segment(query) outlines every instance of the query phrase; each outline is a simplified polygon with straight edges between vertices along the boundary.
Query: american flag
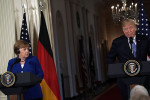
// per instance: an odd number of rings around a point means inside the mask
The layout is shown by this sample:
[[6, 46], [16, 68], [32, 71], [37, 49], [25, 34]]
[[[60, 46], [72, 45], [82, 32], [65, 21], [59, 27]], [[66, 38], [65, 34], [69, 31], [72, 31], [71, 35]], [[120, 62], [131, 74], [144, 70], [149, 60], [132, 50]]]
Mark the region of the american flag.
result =
[[81, 56], [80, 54], [81, 60], [81, 73], [83, 81], [83, 84], [86, 85], [88, 84], [88, 74], [86, 65], [86, 61], [84, 51], [83, 41], [83, 37], [81, 37], [80, 41], [79, 39], [80, 50]]
[[[150, 31], [149, 22], [146, 16], [145, 9], [144, 11], [144, 6], [142, 0], [139, 0], [139, 16], [138, 21], [139, 25], [138, 26], [138, 34], [145, 35], [149, 38], [147, 39], [150, 39]], [[150, 61], [150, 56], [147, 56], [147, 60]]]
[[139, 13], [138, 24], [139, 22], [138, 29], [138, 34], [145, 35], [150, 39], [150, 35], [149, 22], [146, 16], [145, 9], [144, 11], [144, 6], [142, 0], [139, 0]]
[[20, 40], [23, 40], [29, 43], [29, 56], [32, 56], [32, 51], [31, 44], [29, 36], [28, 31], [26, 20], [26, 13], [24, 13], [23, 16], [22, 24], [21, 31]]

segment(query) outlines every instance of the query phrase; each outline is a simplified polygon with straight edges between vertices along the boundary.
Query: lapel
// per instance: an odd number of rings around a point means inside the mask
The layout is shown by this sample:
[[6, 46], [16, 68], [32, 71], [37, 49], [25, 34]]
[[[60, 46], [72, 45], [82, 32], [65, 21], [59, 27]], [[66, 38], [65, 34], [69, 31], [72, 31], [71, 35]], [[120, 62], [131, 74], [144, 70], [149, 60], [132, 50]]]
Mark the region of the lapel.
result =
[[137, 45], [136, 43], [136, 53], [137, 57], [136, 57], [137, 59], [140, 55], [141, 46], [140, 48], [141, 45], [141, 41], [138, 37], [137, 35], [136, 41]]
[[134, 58], [134, 54], [133, 56], [132, 51], [129, 46], [128, 39], [126, 36], [124, 39], [125, 51], [127, 54], [125, 54], [129, 57], [127, 58]]

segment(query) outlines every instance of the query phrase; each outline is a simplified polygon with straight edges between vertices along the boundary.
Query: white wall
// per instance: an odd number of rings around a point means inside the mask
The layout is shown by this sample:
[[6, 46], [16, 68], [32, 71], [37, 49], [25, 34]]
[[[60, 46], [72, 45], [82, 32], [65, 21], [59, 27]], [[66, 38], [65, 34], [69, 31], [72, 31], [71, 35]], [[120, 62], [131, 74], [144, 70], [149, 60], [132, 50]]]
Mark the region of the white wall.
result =
[[[63, 0], [51, 0], [52, 11], [53, 27], [54, 37], [55, 47], [56, 63], [57, 69], [59, 70], [57, 74], [58, 76], [58, 78], [61, 79], [62, 78], [59, 78], [60, 75], [62, 71], [61, 69], [61, 65], [62, 63], [66, 63], [66, 62], [62, 62], [61, 59], [61, 53], [59, 51], [60, 46], [59, 45], [58, 39], [60, 38], [62, 38], [57, 36], [60, 36], [60, 35], [58, 35], [59, 31], [59, 28], [57, 24], [56, 13], [59, 11], [61, 13], [62, 19], [63, 20], [62, 23], [59, 24], [63, 24], [62, 27], [64, 27], [64, 32], [61, 32], [65, 34], [61, 34], [64, 35], [61, 37], [66, 37], [64, 39], [64, 48], [66, 48], [66, 53], [65, 57], [66, 56], [67, 64], [65, 65], [68, 65], [64, 67], [68, 69], [65, 69], [66, 72], [68, 72], [64, 74], [64, 87], [66, 87], [65, 90], [65, 95], [66, 97], [70, 97], [74, 96], [73, 91], [73, 87], [72, 89], [73, 85], [72, 74], [71, 68], [70, 57], [70, 52], [68, 44], [69, 43], [68, 38], [67, 22], [66, 16], [65, 1]], [[59, 84], [63, 84], [60, 81], [60, 79], [59, 81]], [[62, 96], [62, 92], [61, 93], [61, 98]], [[62, 91], [62, 89], [60, 90]]]
[[[97, 53], [94, 53], [95, 61], [96, 59], [95, 64], [98, 70], [97, 71], [98, 75], [97, 73], [96, 79], [100, 81], [101, 79], [100, 60], [99, 56], [97, 55], [98, 53], [97, 43], [96, 38], [96, 32], [95, 27], [94, 16], [97, 15], [95, 10], [94, 1], [95, 0], [51, 0], [52, 12], [53, 25], [54, 39], [55, 49], [56, 61], [56, 65], [59, 73], [57, 74], [61, 74], [61, 70], [60, 66], [63, 62], [60, 59], [61, 56], [60, 53], [61, 50], [57, 50], [59, 49], [58, 39], [62, 37], [58, 37], [58, 32], [59, 28], [57, 26], [56, 21], [57, 23], [56, 14], [58, 10], [61, 13], [63, 21], [63, 23], [59, 23], [64, 27], [65, 34], [62, 34], [64, 38], [66, 51], [64, 52], [67, 52], [66, 56], [67, 62], [67, 66], [65, 66], [67, 71], [67, 72], [65, 75], [66, 80], [65, 84], [65, 88], [67, 88], [65, 92], [65, 97], [72, 97], [78, 94], [76, 92], [75, 74], [78, 74], [78, 66], [79, 68], [78, 61], [78, 40], [79, 36], [83, 35], [86, 36], [86, 41], [85, 41], [87, 44], [85, 44], [85, 48], [87, 49], [86, 47], [88, 44], [88, 39], [87, 40], [90, 30], [90, 25], [94, 26], [93, 27], [93, 39], [95, 40], [94, 43], [93, 48], [94, 46], [94, 51], [92, 51]], [[79, 11], [80, 17], [81, 28], [79, 28], [77, 27], [76, 18], [76, 11]], [[88, 18], [87, 20], [83, 19], [86, 17], [83, 17], [86, 10], [88, 11]], [[87, 24], [84, 23], [84, 21], [86, 21], [88, 20]], [[58, 75], [59, 79], [62, 79], [59, 77]], [[83, 85], [79, 83], [81, 86]], [[86, 29], [84, 28], [87, 27]], [[86, 56], [88, 57], [87, 54]], [[60, 83], [61, 85], [61, 82]]]

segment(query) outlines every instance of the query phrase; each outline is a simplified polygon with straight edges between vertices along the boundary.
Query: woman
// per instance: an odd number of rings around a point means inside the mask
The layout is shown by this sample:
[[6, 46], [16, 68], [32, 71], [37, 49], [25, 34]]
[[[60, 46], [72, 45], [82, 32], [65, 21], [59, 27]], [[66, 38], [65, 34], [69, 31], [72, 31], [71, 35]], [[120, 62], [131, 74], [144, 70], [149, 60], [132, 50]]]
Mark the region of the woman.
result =
[[[43, 79], [44, 75], [40, 64], [37, 58], [38, 57], [33, 56], [29, 56], [29, 45], [26, 41], [20, 40], [18, 40], [14, 45], [14, 51], [17, 56], [17, 57], [10, 60], [9, 59], [7, 71], [10, 71], [14, 73], [32, 72], [34, 74], [38, 76], [42, 79]], [[42, 100], [42, 96], [43, 97], [41, 89], [40, 84], [37, 84], [27, 90], [26, 92], [25, 90], [24, 96], [24, 100]], [[17, 60], [15, 59], [22, 59], [17, 63], [16, 62]], [[16, 64], [14, 64], [15, 62]]]

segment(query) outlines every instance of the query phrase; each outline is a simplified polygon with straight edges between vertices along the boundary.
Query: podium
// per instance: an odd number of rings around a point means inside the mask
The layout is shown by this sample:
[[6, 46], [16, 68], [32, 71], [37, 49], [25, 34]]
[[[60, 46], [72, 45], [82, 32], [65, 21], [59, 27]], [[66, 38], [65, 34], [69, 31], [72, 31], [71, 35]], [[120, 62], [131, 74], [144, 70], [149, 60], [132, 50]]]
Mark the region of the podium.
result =
[[[109, 64], [108, 67], [108, 76], [111, 78], [128, 77], [129, 77], [124, 71], [124, 63], [119, 63], [117, 64]], [[136, 76], [143, 76], [148, 75], [149, 77], [150, 73], [150, 66], [149, 68], [150, 64], [150, 61], [142, 61], [141, 63], [140, 61], [141, 68], [139, 74]]]
[[128, 95], [130, 94], [130, 90], [133, 84], [136, 84], [145, 85], [145, 83], [149, 84], [147, 81], [150, 79], [148, 78], [150, 75], [150, 61], [141, 61], [143, 62], [139, 62], [140, 66], [140, 70], [138, 74], [134, 76], [130, 76], [125, 73], [124, 69], [124, 65], [125, 63], [109, 64], [108, 67], [108, 76], [111, 78], [117, 78], [123, 80], [123, 82], [127, 85], [129, 89], [128, 90]]
[[36, 84], [41, 82], [43, 80], [41, 78], [30, 72], [25, 72], [23, 73], [14, 73], [15, 77], [15, 81], [14, 85], [10, 87], [5, 87], [0, 81], [0, 90], [6, 95], [12, 95], [17, 94], [17, 99], [20, 100], [21, 100], [21, 93], [23, 93], [29, 88]]

